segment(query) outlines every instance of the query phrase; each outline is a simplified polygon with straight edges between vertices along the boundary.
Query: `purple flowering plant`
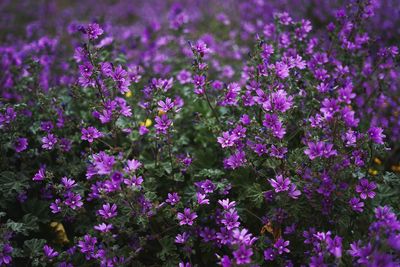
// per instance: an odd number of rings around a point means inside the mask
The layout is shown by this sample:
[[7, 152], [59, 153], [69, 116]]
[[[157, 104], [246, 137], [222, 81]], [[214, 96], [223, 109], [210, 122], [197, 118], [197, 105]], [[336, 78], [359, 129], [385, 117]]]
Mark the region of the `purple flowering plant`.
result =
[[[322, 1], [316, 6], [310, 1], [240, 1], [233, 1], [231, 6], [218, 1], [133, 1], [120, 1], [116, 4], [88, 0], [78, 4], [45, 3], [40, 1], [8, 1], [1, 4], [0, 32], [5, 34], [1, 45], [0, 130], [1, 149], [0, 180], [0, 266], [309, 266], [400, 266], [400, 224], [398, 218], [400, 198], [400, 90], [400, 73], [396, 31], [400, 16], [395, 1], [366, 0], [354, 1]], [[43, 21], [43, 14], [54, 23]]]

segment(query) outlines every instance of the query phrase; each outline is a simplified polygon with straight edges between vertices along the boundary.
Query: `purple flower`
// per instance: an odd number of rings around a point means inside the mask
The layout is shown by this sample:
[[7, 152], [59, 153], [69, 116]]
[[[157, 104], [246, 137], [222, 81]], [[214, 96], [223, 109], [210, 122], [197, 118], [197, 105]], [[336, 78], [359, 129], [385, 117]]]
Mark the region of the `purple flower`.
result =
[[129, 172], [134, 172], [142, 166], [142, 164], [139, 160], [133, 159], [131, 160], [127, 160], [127, 165], [124, 169], [124, 171], [128, 173]]
[[239, 150], [239, 151], [224, 160], [224, 167], [227, 168], [231, 169], [235, 169], [244, 165], [247, 161], [245, 152], [241, 150]]
[[329, 235], [326, 240], [328, 251], [333, 255], [338, 258], [340, 258], [342, 255], [342, 238], [338, 236], [336, 236], [332, 239]]
[[159, 110], [163, 112], [167, 112], [172, 109], [174, 108], [175, 104], [172, 100], [172, 99], [168, 97], [164, 100], [166, 101], [161, 100], [157, 102], [158, 106], [159, 106]]
[[351, 200], [350, 198], [349, 204], [352, 209], [353, 210], [357, 212], [362, 212], [363, 210], [364, 204], [359, 198], [355, 197], [354, 196]]
[[228, 132], [223, 132], [222, 137], [221, 136], [217, 138], [218, 143], [220, 143], [222, 148], [229, 147], [233, 146], [235, 141], [238, 139], [233, 135], [232, 135], [227, 131]]
[[85, 235], [83, 240], [81, 240], [78, 242], [78, 246], [80, 249], [80, 251], [86, 255], [86, 259], [90, 259], [90, 258], [94, 257], [95, 247], [96, 242], [97, 244], [97, 238], [95, 237], [91, 237], [89, 234]]
[[356, 187], [356, 192], [360, 194], [361, 199], [374, 198], [376, 194], [375, 193], [373, 190], [377, 188], [376, 184], [374, 182], [370, 182], [366, 179], [365, 178], [361, 179], [359, 183]]
[[7, 107], [7, 108], [4, 114], [0, 114], [0, 126], [2, 126], [4, 124], [8, 124], [15, 119], [17, 114], [12, 107]]
[[46, 132], [50, 132], [54, 127], [53, 123], [50, 121], [43, 121], [45, 122], [41, 122], [40, 127], [40, 129]]
[[233, 252], [233, 255], [235, 259], [237, 264], [239, 265], [243, 264], [247, 264], [251, 262], [251, 257], [253, 254], [253, 252], [251, 248], [245, 248], [247, 247], [242, 245], [237, 250]]
[[287, 247], [289, 246], [290, 242], [291, 241], [285, 241], [284, 239], [280, 238], [275, 242], [274, 247], [277, 251], [278, 254], [280, 255], [284, 253], [289, 253], [290, 251]]
[[36, 173], [32, 179], [34, 181], [40, 181], [44, 180], [46, 176], [45, 175], [45, 171], [46, 171], [44, 167], [40, 167], [40, 168], [37, 173]]
[[102, 216], [105, 219], [109, 219], [113, 217], [117, 216], [117, 206], [115, 204], [105, 203], [107, 204], [103, 204], [102, 209], [98, 210], [98, 214]]
[[221, 223], [229, 230], [235, 229], [236, 228], [240, 226], [239, 217], [239, 216], [236, 210], [232, 208], [223, 214], [223, 218], [221, 219]]
[[379, 127], [372, 127], [368, 130], [368, 134], [372, 141], [378, 144], [382, 144], [384, 143], [383, 139], [386, 137], [383, 133], [383, 129]]
[[164, 113], [161, 117], [157, 116], [155, 119], [156, 124], [154, 125], [156, 129], [158, 134], [162, 133], [163, 134], [167, 134], [168, 129], [171, 125], [172, 124], [171, 120], [169, 120], [167, 115], [165, 114]]
[[288, 178], [286, 178], [282, 175], [277, 175], [275, 179], [269, 179], [269, 181], [271, 185], [275, 190], [276, 194], [277, 193], [289, 190], [289, 186], [291, 183], [290, 179]]
[[182, 84], [186, 84], [192, 81], [191, 73], [189, 71], [185, 70], [181, 70], [177, 75], [177, 77], [176, 75], [178, 81]]
[[90, 39], [97, 39], [98, 37], [98, 36], [102, 35], [104, 31], [103, 30], [97, 23], [93, 23], [88, 25], [85, 30], [87, 35], [89, 38]]
[[269, 249], [264, 250], [264, 259], [268, 261], [273, 261], [275, 259], [276, 255], [275, 251], [271, 248], [267, 248]]
[[43, 248], [44, 254], [47, 258], [51, 259], [58, 256], [60, 254], [51, 247], [47, 245], [46, 244]]
[[104, 151], [102, 151], [97, 154], [93, 155], [93, 162], [98, 174], [102, 175], [106, 174], [110, 174], [113, 168], [113, 166], [115, 162], [115, 158], [112, 156], [107, 155]]
[[203, 194], [199, 192], [197, 192], [196, 195], [198, 204], [202, 205], [206, 205], [210, 203], [209, 200], [208, 198], [207, 200], [207, 195], [205, 194]]
[[92, 143], [94, 140], [95, 139], [99, 138], [103, 136], [103, 134], [94, 127], [91, 126], [87, 128], [82, 128], [81, 132], [82, 134], [81, 138], [82, 140], [86, 140], [90, 143]]
[[124, 183], [129, 186], [139, 188], [143, 182], [144, 181], [142, 177], [143, 176], [138, 176], [134, 175], [131, 179], [124, 179]]
[[11, 263], [12, 259], [11, 254], [13, 250], [13, 248], [8, 244], [4, 244], [0, 253], [0, 266], [4, 264], [5, 265], [7, 265]]
[[181, 234], [177, 234], [175, 238], [175, 243], [182, 244], [186, 243], [188, 240], [190, 236], [188, 233], [184, 232]]
[[223, 200], [218, 200], [218, 203], [222, 206], [224, 210], [228, 210], [235, 207], [236, 206], [236, 202], [234, 201], [230, 202], [230, 200], [229, 199], [225, 199]]
[[60, 199], [56, 199], [55, 202], [51, 203], [50, 206], [51, 212], [55, 214], [61, 212], [61, 206], [60, 208], [61, 202], [61, 200]]
[[75, 180], [67, 178], [68, 177], [62, 177], [61, 182], [64, 187], [66, 190], [70, 190], [71, 189], [77, 185], [75, 181]]
[[83, 202], [81, 201], [82, 197], [78, 194], [76, 194], [72, 192], [68, 192], [66, 195], [66, 198], [64, 202], [67, 206], [74, 210], [82, 207], [83, 206]]
[[312, 160], [318, 157], [322, 157], [329, 158], [329, 157], [337, 155], [337, 151], [333, 148], [333, 144], [326, 143], [321, 141], [317, 141], [319, 142], [308, 142], [308, 148], [303, 152]]
[[281, 62], [276, 62], [275, 67], [275, 72], [278, 77], [282, 79], [284, 79], [288, 77], [289, 75], [289, 69], [288, 65], [283, 62], [279, 61]]
[[80, 73], [83, 77], [88, 78], [93, 74], [93, 67], [91, 63], [87, 61], [85, 62], [83, 63], [85, 64], [79, 65], [79, 69]]
[[292, 183], [289, 188], [288, 193], [289, 197], [293, 198], [294, 199], [299, 199], [297, 198], [301, 195], [301, 191], [297, 189], [296, 185]]
[[112, 228], [113, 230], [113, 225], [111, 224], [101, 223], [101, 224], [94, 226], [94, 229], [104, 233], [107, 232], [109, 232]]
[[185, 208], [183, 213], [178, 212], [177, 215], [177, 217], [179, 221], [179, 225], [186, 225], [186, 224], [190, 226], [192, 225], [194, 220], [198, 217], [196, 213], [194, 212], [192, 213], [190, 209], [191, 208]]
[[23, 151], [27, 149], [28, 145], [28, 139], [26, 138], [18, 138], [14, 143], [14, 148], [17, 153], [18, 151], [18, 153]]
[[57, 142], [57, 138], [52, 134], [48, 134], [48, 135], [42, 138], [42, 148], [49, 150], [52, 150]]
[[168, 193], [168, 198], [166, 200], [167, 203], [170, 203], [170, 205], [174, 205], [178, 203], [180, 201], [180, 197], [179, 197], [178, 193], [174, 192], [171, 194], [172, 193]]

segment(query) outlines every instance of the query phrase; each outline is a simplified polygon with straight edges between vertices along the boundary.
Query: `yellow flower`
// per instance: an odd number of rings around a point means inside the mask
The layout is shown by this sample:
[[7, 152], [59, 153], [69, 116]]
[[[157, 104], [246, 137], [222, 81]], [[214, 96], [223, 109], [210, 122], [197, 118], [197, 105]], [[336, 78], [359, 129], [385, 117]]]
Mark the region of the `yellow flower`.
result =
[[129, 98], [133, 95], [132, 94], [131, 90], [128, 90], [125, 94], [126, 97]]
[[378, 171], [374, 169], [371, 168], [368, 170], [369, 174], [370, 174], [374, 176], [378, 174]]
[[398, 165], [392, 165], [391, 168], [394, 172], [400, 172], [400, 164]]
[[379, 165], [383, 164], [382, 163], [382, 162], [379, 158], [375, 157], [374, 160], [375, 163]]
[[149, 127], [152, 125], [152, 121], [150, 119], [146, 119], [144, 122], [140, 122], [140, 126], [144, 126]]

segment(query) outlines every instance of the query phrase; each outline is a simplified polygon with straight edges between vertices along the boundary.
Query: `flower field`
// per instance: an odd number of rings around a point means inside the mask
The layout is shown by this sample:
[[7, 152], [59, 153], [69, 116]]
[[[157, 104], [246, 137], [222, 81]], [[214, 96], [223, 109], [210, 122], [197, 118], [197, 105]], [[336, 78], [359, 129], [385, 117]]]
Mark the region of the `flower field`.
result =
[[0, 6], [0, 266], [105, 266], [177, 266], [181, 267], [236, 266], [349, 266], [400, 267], [400, 3], [396, 0], [248, 0], [146, 0], [96, 1], [2, 0]]

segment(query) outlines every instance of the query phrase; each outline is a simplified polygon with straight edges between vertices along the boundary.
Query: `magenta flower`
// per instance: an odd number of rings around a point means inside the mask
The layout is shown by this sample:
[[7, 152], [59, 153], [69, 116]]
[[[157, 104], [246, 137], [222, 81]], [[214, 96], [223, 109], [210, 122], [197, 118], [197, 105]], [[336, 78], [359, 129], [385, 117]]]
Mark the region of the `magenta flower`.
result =
[[372, 127], [368, 130], [368, 134], [372, 141], [378, 144], [382, 144], [384, 143], [383, 139], [386, 137], [383, 133], [383, 129], [379, 127]]
[[354, 198], [350, 199], [349, 204], [352, 209], [353, 210], [357, 212], [362, 212], [363, 210], [364, 204], [359, 198], [353, 197]]
[[95, 256], [94, 254], [95, 250], [95, 245], [97, 242], [97, 238], [95, 237], [91, 237], [89, 234], [85, 235], [83, 240], [81, 240], [78, 242], [78, 246], [80, 249], [80, 251], [86, 255], [86, 259], [89, 259]]
[[185, 208], [183, 213], [178, 212], [177, 215], [177, 217], [179, 221], [179, 225], [187, 225], [191, 226], [196, 218], [198, 217], [196, 213], [194, 212], [192, 213], [190, 209], [191, 208]]
[[50, 132], [54, 127], [53, 123], [50, 121], [43, 121], [42, 123], [41, 121], [40, 128], [40, 129], [46, 132]]
[[72, 192], [68, 192], [66, 195], [66, 198], [64, 202], [67, 206], [74, 210], [77, 209], [81, 208], [83, 206], [83, 202], [81, 201], [82, 197], [78, 194]]
[[94, 226], [94, 229], [104, 233], [107, 232], [109, 232], [112, 228], [113, 230], [113, 225], [111, 224], [101, 223], [101, 224]]
[[218, 143], [220, 143], [222, 148], [234, 146], [235, 142], [237, 139], [233, 134], [231, 135], [227, 130], [225, 133], [224, 131], [221, 138], [221, 136], [217, 138]]
[[6, 265], [10, 264], [12, 260], [12, 256], [11, 255], [13, 251], [13, 248], [8, 244], [4, 244], [1, 251], [0, 252], [0, 266], [5, 265]]
[[51, 203], [50, 206], [51, 212], [55, 214], [61, 212], [61, 206], [60, 208], [61, 202], [61, 200], [60, 199], [56, 199], [55, 202]]
[[71, 189], [77, 185], [75, 181], [75, 180], [65, 177], [62, 177], [61, 182], [64, 187], [66, 190], [70, 190]]
[[51, 247], [47, 245], [46, 244], [43, 248], [44, 254], [47, 258], [51, 259], [58, 256], [60, 254]]
[[289, 186], [291, 183], [290, 179], [288, 178], [286, 178], [282, 175], [277, 175], [275, 179], [269, 179], [269, 181], [271, 185], [275, 190], [276, 193], [283, 192], [283, 191], [287, 191], [289, 190]]
[[109, 219], [113, 217], [117, 216], [117, 206], [115, 204], [105, 203], [107, 204], [103, 204], [102, 209], [98, 210], [98, 214], [102, 216], [105, 219]]
[[172, 123], [172, 121], [167, 118], [169, 117], [165, 114], [164, 113], [161, 117], [157, 116], [155, 119], [156, 124], [154, 125], [158, 134], [162, 133], [163, 134], [167, 134], [167, 132]]
[[34, 181], [43, 181], [45, 178], [45, 171], [46, 171], [44, 167], [41, 167], [38, 171], [34, 176], [32, 179]]
[[235, 209], [231, 209], [229, 210], [223, 214], [223, 216], [221, 220], [221, 223], [229, 230], [231, 230], [236, 228], [240, 226], [239, 217], [238, 213], [237, 212]]
[[222, 206], [224, 210], [228, 210], [235, 207], [236, 206], [236, 202], [234, 201], [231, 202], [229, 199], [226, 199], [222, 200], [218, 200], [218, 203]]
[[82, 134], [81, 138], [82, 140], [86, 140], [90, 143], [92, 143], [94, 140], [95, 139], [99, 138], [103, 136], [103, 134], [94, 127], [91, 126], [87, 128], [82, 128], [81, 132]]
[[207, 196], [208, 195], [204, 194], [197, 192], [196, 195], [198, 204], [202, 205], [206, 205], [210, 203], [208, 198], [207, 197]]
[[274, 247], [277, 251], [278, 254], [280, 255], [284, 253], [289, 253], [290, 251], [287, 247], [289, 246], [290, 242], [291, 241], [285, 241], [284, 239], [280, 238], [275, 242]]
[[57, 138], [53, 135], [55, 134], [48, 134], [48, 135], [42, 138], [42, 148], [49, 150], [52, 150], [57, 142]]
[[178, 193], [174, 192], [171, 194], [172, 193], [168, 193], [168, 198], [166, 200], [167, 203], [171, 203], [169, 204], [172, 205], [172, 206], [176, 204], [180, 201], [180, 197], [179, 197]]
[[356, 187], [356, 192], [360, 194], [361, 199], [374, 198], [376, 194], [373, 190], [375, 190], [377, 187], [375, 183], [374, 182], [370, 182], [366, 179], [365, 178], [361, 179], [359, 183]]
[[177, 75], [177, 77], [176, 75], [178, 81], [180, 82], [178, 83], [185, 84], [190, 83], [192, 81], [192, 77], [190, 72], [186, 70], [181, 70]]
[[322, 157], [327, 158], [337, 155], [337, 151], [333, 148], [333, 144], [326, 143], [322, 141], [319, 141], [315, 142], [308, 142], [308, 148], [303, 152], [312, 160], [318, 157]]
[[237, 250], [233, 252], [233, 255], [235, 259], [237, 264], [239, 265], [243, 264], [247, 264], [251, 262], [251, 257], [253, 254], [253, 252], [251, 248], [245, 248], [247, 247], [242, 245]]
[[273, 261], [275, 259], [276, 255], [275, 251], [271, 248], [267, 248], [269, 249], [264, 250], [264, 259], [268, 261]]
[[23, 151], [27, 149], [28, 145], [28, 139], [26, 138], [18, 138], [14, 143], [14, 148], [17, 153], [18, 151], [18, 153]]
[[161, 100], [157, 102], [160, 111], [167, 112], [172, 109], [173, 109], [175, 105], [171, 98], [168, 97], [164, 100], [166, 101]]
[[131, 160], [127, 160], [127, 164], [125, 168], [124, 167], [124, 171], [128, 173], [129, 172], [134, 172], [142, 166], [142, 164], [139, 160], [133, 159]]
[[85, 30], [87, 35], [89, 38], [90, 39], [96, 39], [101, 35], [102, 35], [104, 31], [103, 30], [97, 23], [93, 23], [88, 25]]
[[190, 236], [188, 233], [184, 232], [181, 234], [177, 234], [175, 238], [175, 243], [182, 244], [186, 243], [188, 240]]

